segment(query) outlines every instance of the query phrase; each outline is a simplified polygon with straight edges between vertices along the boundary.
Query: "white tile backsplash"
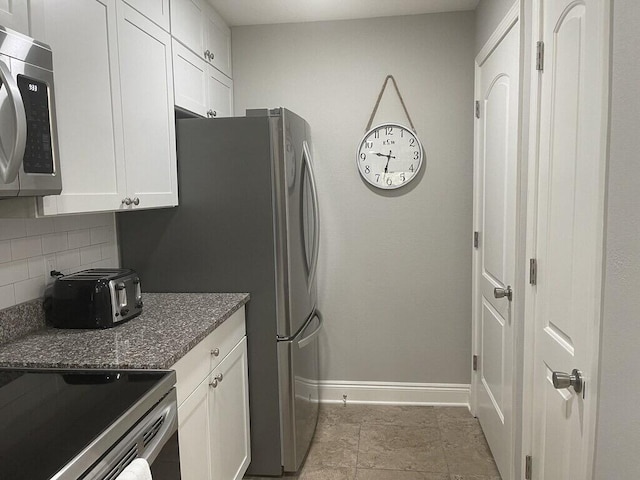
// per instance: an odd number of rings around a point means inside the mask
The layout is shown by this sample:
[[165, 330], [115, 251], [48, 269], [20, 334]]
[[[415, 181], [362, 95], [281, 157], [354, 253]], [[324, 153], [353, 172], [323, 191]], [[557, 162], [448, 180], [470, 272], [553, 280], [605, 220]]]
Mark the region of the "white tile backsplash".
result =
[[28, 264], [27, 260], [19, 260], [0, 264], [0, 285], [6, 285], [18, 282], [29, 278]]
[[78, 248], [91, 245], [91, 240], [90, 229], [85, 229], [81, 230], [76, 230], [68, 232], [68, 245], [69, 249], [78, 249]]
[[0, 263], [8, 262], [12, 260], [11, 253], [11, 245], [10, 241], [6, 240], [7, 241], [0, 241]]
[[33, 219], [0, 219], [0, 309], [42, 297], [49, 273], [46, 267], [45, 257], [51, 259], [56, 269], [66, 274], [88, 268], [119, 266], [114, 214], [108, 213]]
[[0, 287], [0, 309], [8, 308], [16, 304], [15, 300], [14, 285], [10, 284], [5, 286]]
[[58, 252], [63, 251], [68, 249], [68, 232], [59, 232], [53, 234], [42, 236], [42, 252], [45, 254]]
[[20, 260], [42, 254], [42, 237], [38, 236], [32, 236], [34, 237], [29, 237], [11, 240], [11, 248], [12, 260]]
[[84, 247], [80, 249], [80, 258], [82, 264], [89, 264], [101, 261], [102, 257], [101, 246], [99, 245], [91, 245], [93, 246]]

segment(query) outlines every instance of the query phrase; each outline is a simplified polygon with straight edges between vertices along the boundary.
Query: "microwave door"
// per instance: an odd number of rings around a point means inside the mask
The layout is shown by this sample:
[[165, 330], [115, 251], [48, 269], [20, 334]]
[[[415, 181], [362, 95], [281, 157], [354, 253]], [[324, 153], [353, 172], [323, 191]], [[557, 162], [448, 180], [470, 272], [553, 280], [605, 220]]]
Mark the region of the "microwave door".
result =
[[0, 182], [0, 198], [17, 196], [20, 188], [18, 172], [19, 172], [25, 148], [26, 134], [26, 121], [24, 107], [18, 87], [10, 71], [10, 57], [0, 56]]
[[11, 66], [12, 74], [15, 79], [24, 102], [23, 108], [26, 118], [27, 130], [26, 146], [24, 157], [20, 170], [20, 196], [60, 194], [62, 187], [57, 140], [56, 114], [55, 109], [53, 72], [12, 58]]

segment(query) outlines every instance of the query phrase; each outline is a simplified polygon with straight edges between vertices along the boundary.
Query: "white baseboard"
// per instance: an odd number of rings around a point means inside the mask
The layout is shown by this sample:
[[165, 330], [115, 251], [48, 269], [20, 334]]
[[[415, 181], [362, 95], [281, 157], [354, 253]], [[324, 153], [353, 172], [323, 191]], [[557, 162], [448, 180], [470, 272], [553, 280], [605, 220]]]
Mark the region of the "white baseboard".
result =
[[390, 382], [325, 381], [324, 381], [318, 382], [321, 403], [343, 403], [346, 399], [346, 403], [367, 404], [429, 405], [438, 406], [469, 406], [470, 390], [470, 384], [433, 384]]

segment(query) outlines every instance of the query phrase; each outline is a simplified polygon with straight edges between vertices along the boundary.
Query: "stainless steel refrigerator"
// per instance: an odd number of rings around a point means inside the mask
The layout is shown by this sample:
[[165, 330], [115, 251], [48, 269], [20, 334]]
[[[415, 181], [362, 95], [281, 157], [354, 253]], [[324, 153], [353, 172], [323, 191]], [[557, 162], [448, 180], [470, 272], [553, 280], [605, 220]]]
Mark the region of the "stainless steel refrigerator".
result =
[[178, 158], [179, 206], [170, 209], [124, 212], [117, 214], [121, 264], [138, 272], [145, 292], [250, 292], [251, 298], [246, 310], [247, 328], [252, 461], [248, 473], [254, 475], [275, 475], [298, 470], [307, 452], [316, 426], [318, 413], [318, 336], [322, 327], [322, 318], [317, 308], [316, 275], [319, 240], [318, 203], [311, 155], [312, 149], [309, 126], [306, 121], [289, 110], [280, 108], [271, 110], [248, 110], [245, 117], [213, 119], [181, 119], [176, 121]]

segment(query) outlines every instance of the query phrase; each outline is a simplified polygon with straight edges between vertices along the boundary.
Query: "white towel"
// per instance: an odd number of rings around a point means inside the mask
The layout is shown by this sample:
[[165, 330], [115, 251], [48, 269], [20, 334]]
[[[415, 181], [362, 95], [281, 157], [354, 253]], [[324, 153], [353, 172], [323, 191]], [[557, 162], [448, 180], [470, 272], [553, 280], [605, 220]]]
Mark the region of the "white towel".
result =
[[137, 458], [130, 463], [115, 480], [152, 480], [152, 476], [150, 468], [148, 463], [145, 459], [141, 458]]

